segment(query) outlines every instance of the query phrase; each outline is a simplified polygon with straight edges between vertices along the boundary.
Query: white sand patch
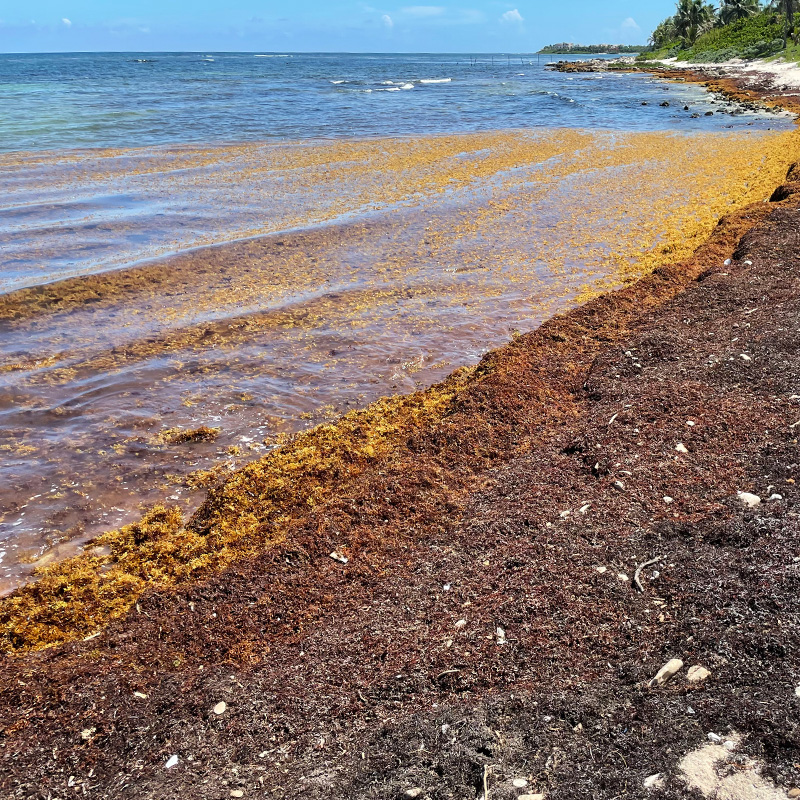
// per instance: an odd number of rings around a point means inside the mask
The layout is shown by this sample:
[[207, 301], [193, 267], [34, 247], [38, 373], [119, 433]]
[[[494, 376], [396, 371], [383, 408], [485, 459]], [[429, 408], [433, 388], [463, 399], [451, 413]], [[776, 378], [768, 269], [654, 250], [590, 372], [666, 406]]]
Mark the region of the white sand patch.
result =
[[740, 757], [735, 760], [730, 748], [738, 742], [738, 737], [729, 737], [728, 742], [707, 744], [686, 755], [679, 765], [689, 788], [698, 790], [709, 800], [789, 800], [789, 795], [759, 774], [763, 764], [753, 760], [748, 760], [743, 763]]
[[773, 88], [777, 90], [796, 89], [800, 90], [800, 67], [797, 63], [780, 60], [772, 61], [745, 61], [738, 59], [717, 63], [699, 63], [679, 62], [674, 57], [658, 62], [672, 68], [699, 69], [708, 71], [721, 70], [731, 77], [749, 77], [759, 81], [764, 78], [769, 79]]

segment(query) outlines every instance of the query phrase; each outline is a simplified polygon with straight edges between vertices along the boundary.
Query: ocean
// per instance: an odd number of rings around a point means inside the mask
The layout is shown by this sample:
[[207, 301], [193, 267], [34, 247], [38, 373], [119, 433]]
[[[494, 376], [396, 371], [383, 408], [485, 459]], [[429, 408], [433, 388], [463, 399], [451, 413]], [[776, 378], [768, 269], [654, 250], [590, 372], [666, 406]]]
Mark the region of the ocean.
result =
[[[691, 251], [726, 211], [763, 198], [785, 170], [781, 144], [794, 126], [787, 116], [742, 111], [689, 84], [667, 83], [642, 74], [558, 74], [536, 55], [129, 53], [0, 56], [0, 585], [7, 592], [40, 566], [74, 551], [101, 531], [134, 520], [148, 503], [176, 504], [189, 515], [207, 488], [240, 465], [269, 451], [285, 436], [389, 394], [421, 389], [569, 306]], [[215, 431], [204, 441], [179, 442], [181, 432], [203, 426]]]
[[[499, 128], [560, 127], [645, 131], [681, 129], [688, 131], [718, 130], [743, 125], [775, 127], [768, 117], [703, 116], [714, 107], [698, 86], [666, 86], [643, 75], [568, 75], [544, 69], [549, 60], [562, 57], [532, 55], [404, 54], [103, 53], [99, 54], [0, 55], [0, 151], [109, 147], [143, 147], [176, 143], [279, 140], [410, 135], [493, 130]], [[689, 102], [700, 116], [693, 118], [681, 110]], [[659, 106], [669, 95], [670, 107]]]

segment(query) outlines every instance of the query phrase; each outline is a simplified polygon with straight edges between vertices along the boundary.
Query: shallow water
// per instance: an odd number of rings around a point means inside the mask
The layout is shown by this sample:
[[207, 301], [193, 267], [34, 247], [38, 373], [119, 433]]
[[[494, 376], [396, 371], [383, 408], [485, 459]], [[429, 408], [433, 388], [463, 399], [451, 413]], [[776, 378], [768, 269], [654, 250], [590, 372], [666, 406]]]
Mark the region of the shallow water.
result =
[[[583, 297], [626, 278], [666, 257], [689, 252], [723, 212], [758, 198], [778, 179], [781, 135], [765, 130], [787, 124], [766, 116], [690, 117], [674, 111], [677, 130], [650, 130], [690, 94], [698, 104], [710, 102], [693, 87], [659, 85], [638, 76], [590, 76], [576, 95], [591, 113], [595, 95], [628, 112], [628, 129], [544, 127], [446, 134], [447, 126], [483, 128], [490, 118], [474, 112], [486, 103], [516, 121], [502, 77], [484, 69], [471, 87], [450, 83], [419, 83], [419, 76], [440, 76], [431, 63], [389, 60], [356, 65], [377, 88], [388, 73], [416, 83], [413, 90], [457, 92], [448, 99], [417, 100], [419, 119], [394, 118], [395, 129], [434, 129], [435, 135], [387, 136], [389, 120], [360, 109], [359, 138], [349, 137], [338, 106], [341, 90], [327, 78], [317, 98], [331, 97], [330, 126], [295, 111], [285, 130], [326, 133], [339, 138], [298, 141], [251, 141], [239, 114], [225, 131], [237, 143], [220, 143], [203, 112], [188, 134], [182, 105], [163, 126], [91, 123], [94, 149], [18, 150], [8, 143], [52, 146], [32, 99], [23, 92], [31, 130], [22, 133], [14, 112], [1, 122], [0, 219], [0, 589], [13, 586], [36, 564], [69, 552], [92, 535], [138, 516], [142, 503], [169, 501], [191, 511], [203, 494], [191, 474], [211, 468], [225, 470], [266, 451], [278, 437], [388, 394], [425, 386]], [[109, 86], [86, 72], [75, 119], [91, 120]], [[165, 445], [166, 428], [219, 427], [216, 442]], [[249, 56], [235, 56], [225, 73], [239, 91], [254, 91]], [[348, 74], [341, 62], [320, 57], [301, 82]], [[155, 104], [169, 102], [147, 79], [125, 94], [127, 103], [149, 90]], [[88, 122], [61, 131], [61, 148], [80, 144]], [[670, 108], [641, 106], [641, 92], [670, 97]], [[60, 83], [39, 64], [43, 96]], [[196, 79], [205, 103], [221, 102], [204, 79]], [[63, 81], [64, 64], [83, 64], [88, 57], [55, 57]], [[174, 57], [184, 73], [198, 68], [188, 56]], [[424, 112], [439, 103], [460, 119]], [[385, 126], [378, 138], [364, 138], [367, 124]], [[108, 56], [125, 70], [138, 70], [137, 62]], [[464, 111], [470, 91], [477, 93], [469, 116]]]

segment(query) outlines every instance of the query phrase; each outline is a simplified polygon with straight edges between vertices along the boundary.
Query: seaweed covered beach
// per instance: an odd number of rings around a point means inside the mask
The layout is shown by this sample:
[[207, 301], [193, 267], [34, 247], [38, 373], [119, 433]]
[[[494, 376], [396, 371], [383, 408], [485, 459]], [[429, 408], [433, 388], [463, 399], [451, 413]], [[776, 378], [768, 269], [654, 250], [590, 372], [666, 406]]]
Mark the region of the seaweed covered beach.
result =
[[[10, 593], [40, 569], [75, 555], [92, 539], [135, 521], [153, 504], [175, 506], [186, 519], [200, 506], [208, 489], [294, 434], [386, 397], [425, 388], [561, 311], [692, 252], [723, 214], [768, 197], [792, 160], [792, 118], [755, 109], [735, 114], [698, 86], [665, 82], [646, 75], [562, 74], [534, 61], [466, 60], [458, 56], [359, 56], [307, 54], [285, 59], [226, 53], [208, 61], [183, 53], [143, 61], [113, 54], [0, 56], [0, 78], [17, 88], [0, 127], [0, 537], [0, 596]], [[51, 112], [65, 92], [74, 118], [66, 127]]]
[[[5, 157], [7, 174], [19, 174], [19, 203], [41, 192], [59, 199], [61, 215], [77, 214], [75, 193], [136, 192], [162, 214], [102, 212], [58, 225], [49, 206], [6, 235], [6, 242], [30, 263], [0, 297], [0, 535], [0, 588], [10, 591], [35, 569], [74, 554], [87, 540], [140, 517], [142, 504], [168, 503], [191, 516], [208, 486], [275, 446], [282, 437], [387, 396], [427, 386], [561, 310], [693, 251], [722, 214], [767, 197], [788, 167], [796, 133], [744, 129], [711, 133], [541, 130], [332, 143], [253, 145], [79, 154]], [[174, 439], [167, 432], [216, 429], [215, 437]], [[214, 220], [185, 219], [185, 205], [197, 216], [219, 206]]]
[[[526, 327], [503, 317], [505, 343], [456, 371], [443, 355], [427, 386], [374, 399], [353, 394], [355, 409], [294, 433], [236, 462], [222, 419], [156, 419], [134, 445], [139, 452], [208, 454], [203, 469], [174, 466], [173, 483], [194, 488], [195, 505], [167, 497], [120, 526], [76, 537], [70, 554], [40, 563], [33, 578], [0, 600], [0, 796], [12, 798], [429, 798], [433, 800], [654, 797], [787, 798], [800, 795], [800, 613], [797, 497], [800, 402], [800, 148], [796, 132], [616, 135], [566, 130], [527, 138], [511, 132], [409, 142], [396, 179], [380, 175], [396, 204], [427, 180], [426, 202], [353, 224], [238, 241], [125, 270], [64, 279], [2, 297], [2, 330], [44, 342], [46, 326], [70, 326], [88, 339], [48, 363], [13, 363], [6, 373], [29, 376], [31, 394], [86, 380], [80, 369], [117, 375], [148, 358], [175, 359], [167, 386], [189, 374], [213, 384], [213, 369], [254, 338], [281, 328], [311, 347], [309, 332], [338, 319], [395, 337], [405, 329], [389, 289], [355, 285], [348, 300], [325, 294], [318, 308], [191, 323], [191, 312], [236, 306], [236, 285], [269, 298], [280, 266], [308, 279], [359, 254], [404, 278], [419, 276], [421, 295], [453, 310], [492, 285], [486, 261], [514, 264], [514, 303], [498, 292], [497, 308], [513, 308]], [[525, 227], [545, 186], [586, 213], [571, 225], [551, 216], [526, 240]], [[520, 268], [547, 235], [557, 267], [535, 282]], [[89, 323], [111, 312], [131, 321], [129, 343], [106, 348], [107, 329]], [[426, 308], [424, 321], [454, 343], [466, 333]], [[463, 195], [450, 191], [448, 173], [470, 150]], [[168, 296], [173, 317], [157, 317], [158, 336], [140, 331]], [[491, 307], [480, 322], [472, 308], [473, 348], [491, 326]], [[262, 417], [242, 415], [254, 442], [263, 440]], [[252, 356], [236, 368], [253, 377], [270, 363]], [[370, 177], [372, 161], [347, 160], [350, 172]], [[419, 265], [438, 262], [467, 270], [432, 274]], [[195, 388], [183, 386], [190, 409], [204, 401]], [[182, 287], [199, 275], [198, 290], [184, 297]]]
[[[303, 436], [279, 458], [249, 466], [212, 494], [182, 534], [169, 511], [155, 512], [110, 547], [121, 562], [152, 550], [188, 547], [199, 537], [220, 543], [232, 526], [260, 544], [215, 574], [168, 589], [146, 590], [124, 616], [70, 643], [32, 653], [7, 655], [2, 664], [3, 790], [8, 797], [85, 796], [476, 797], [485, 783], [494, 798], [519, 796], [515, 780], [554, 797], [687, 796], [684, 758], [715, 737], [730, 744], [731, 769], [754, 769], [783, 797], [799, 782], [797, 747], [797, 482], [798, 210], [796, 168], [774, 202], [757, 204], [725, 217], [696, 254], [543, 324], [430, 391], [389, 402]], [[4, 622], [26, 635], [17, 613], [23, 601], [30, 622], [48, 602], [55, 619], [67, 619], [93, 581], [67, 572], [3, 602]], [[687, 666], [663, 686], [650, 684], [661, 665], [677, 657]], [[275, 513], [287, 525], [284, 537], [264, 550]], [[689, 666], [703, 666], [711, 675], [692, 684], [685, 675]]]

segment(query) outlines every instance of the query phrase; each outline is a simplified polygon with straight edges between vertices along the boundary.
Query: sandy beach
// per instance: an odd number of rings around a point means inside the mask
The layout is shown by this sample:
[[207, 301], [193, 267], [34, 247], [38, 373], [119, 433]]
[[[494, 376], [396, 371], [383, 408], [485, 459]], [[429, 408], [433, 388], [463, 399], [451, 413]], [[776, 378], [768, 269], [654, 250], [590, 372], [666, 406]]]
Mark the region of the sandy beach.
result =
[[738, 59], [730, 61], [714, 63], [692, 62], [679, 62], [676, 58], [664, 59], [659, 62], [670, 68], [681, 68], [705, 70], [711, 72], [720, 70], [723, 77], [742, 79], [747, 84], [754, 88], [765, 87], [770, 91], [790, 94], [792, 90], [800, 89], [800, 66], [794, 62], [786, 62], [781, 59], [748, 61]]

